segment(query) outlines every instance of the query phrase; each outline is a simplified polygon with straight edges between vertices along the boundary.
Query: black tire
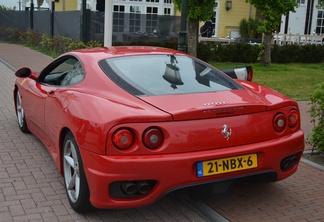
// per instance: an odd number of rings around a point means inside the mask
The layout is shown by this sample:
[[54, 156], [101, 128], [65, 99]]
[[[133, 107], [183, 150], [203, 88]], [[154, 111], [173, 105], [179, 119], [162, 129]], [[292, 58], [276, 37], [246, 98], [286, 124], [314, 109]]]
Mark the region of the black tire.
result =
[[28, 127], [26, 122], [24, 109], [22, 103], [22, 99], [18, 90], [17, 89], [16, 96], [16, 113], [17, 117], [18, 125], [21, 131], [25, 133], [29, 133]]
[[78, 146], [74, 137], [71, 132], [68, 132], [64, 138], [63, 147], [62, 158], [63, 164], [64, 182], [67, 195], [70, 204], [74, 210], [80, 213], [84, 213], [89, 211], [93, 209], [93, 208], [90, 202], [90, 194], [88, 184], [85, 175], [82, 161]]

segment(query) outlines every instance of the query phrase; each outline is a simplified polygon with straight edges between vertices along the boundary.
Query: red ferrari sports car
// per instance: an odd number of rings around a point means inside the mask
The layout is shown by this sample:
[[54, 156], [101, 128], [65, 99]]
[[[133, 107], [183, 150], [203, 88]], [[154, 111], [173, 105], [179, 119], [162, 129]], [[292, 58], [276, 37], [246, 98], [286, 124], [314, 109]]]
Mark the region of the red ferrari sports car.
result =
[[293, 174], [296, 170], [304, 148], [304, 134], [300, 126], [300, 116], [298, 104], [289, 98], [271, 89], [250, 81], [234, 79], [204, 62], [196, 58], [175, 50], [153, 47], [110, 47], [78, 50], [61, 55], [39, 73], [32, 72], [29, 68], [20, 68], [16, 73], [17, 77], [14, 88], [15, 109], [19, 126], [22, 132], [31, 132], [42, 141], [50, 153], [64, 179], [68, 199], [74, 210], [84, 212], [92, 207], [101, 208], [128, 208], [148, 205], [167, 193], [185, 187], [196, 187], [202, 185], [259, 175], [272, 181], [281, 180]]

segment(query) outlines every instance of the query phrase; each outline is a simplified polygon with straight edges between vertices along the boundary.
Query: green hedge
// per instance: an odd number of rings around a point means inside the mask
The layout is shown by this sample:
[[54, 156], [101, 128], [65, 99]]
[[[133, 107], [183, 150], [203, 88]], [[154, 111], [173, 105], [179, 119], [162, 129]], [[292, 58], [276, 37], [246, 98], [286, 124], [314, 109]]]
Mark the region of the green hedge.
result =
[[[56, 36], [52, 37], [46, 34], [41, 34], [31, 30], [25, 31], [21, 29], [4, 27], [0, 27], [0, 41], [22, 44], [37, 49], [42, 52], [53, 56], [54, 57], [68, 51], [81, 48], [89, 48], [103, 46], [103, 41], [90, 41], [86, 43], [81, 41], [61, 36]], [[223, 44], [215, 44], [210, 42], [206, 43], [199, 42], [197, 48], [197, 57], [205, 61], [245, 63], [257, 63], [259, 54], [262, 49], [262, 46], [257, 44], [241, 43]], [[320, 45], [316, 45], [286, 45], [282, 46], [274, 45], [272, 51], [272, 63], [319, 63], [324, 62], [324, 44]], [[168, 48], [177, 49], [177, 41], [169, 41], [167, 42], [145, 42], [115, 43], [113, 45], [147, 45], [164, 47]]]
[[312, 94], [310, 95], [311, 105], [311, 109], [309, 110], [311, 117], [311, 121], [314, 125], [312, 132], [307, 139], [308, 142], [313, 146], [313, 150], [316, 150], [320, 152], [324, 152], [324, 81], [323, 83], [316, 85], [314, 90]]
[[284, 63], [282, 64], [289, 63], [319, 63], [324, 62], [324, 44], [320, 45], [310, 44], [306, 45], [289, 45], [281, 46], [275, 45], [273, 48], [271, 56], [272, 58], [272, 62], [275, 63]]

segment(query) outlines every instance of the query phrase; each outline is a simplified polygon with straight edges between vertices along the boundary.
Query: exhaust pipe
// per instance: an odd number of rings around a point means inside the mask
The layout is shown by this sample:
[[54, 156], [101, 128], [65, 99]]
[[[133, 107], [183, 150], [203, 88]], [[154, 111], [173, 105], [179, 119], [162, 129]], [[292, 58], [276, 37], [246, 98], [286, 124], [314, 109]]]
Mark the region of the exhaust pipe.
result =
[[147, 182], [141, 181], [137, 183], [138, 191], [139, 193], [143, 195], [148, 193], [151, 189], [151, 187]]
[[121, 188], [122, 190], [125, 194], [132, 195], [136, 194], [137, 190], [137, 185], [135, 183], [131, 182], [123, 182]]
[[297, 161], [297, 156], [298, 158], [297, 154], [293, 154], [295, 155], [292, 155], [288, 157], [287, 157], [281, 161], [280, 166], [281, 170], [284, 171], [288, 169], [294, 165]]
[[123, 182], [121, 185], [121, 189], [123, 192], [124, 193], [131, 196], [138, 195], [140, 194], [141, 195], [147, 194], [151, 189], [151, 185], [148, 182], [144, 181], [126, 181], [128, 182]]

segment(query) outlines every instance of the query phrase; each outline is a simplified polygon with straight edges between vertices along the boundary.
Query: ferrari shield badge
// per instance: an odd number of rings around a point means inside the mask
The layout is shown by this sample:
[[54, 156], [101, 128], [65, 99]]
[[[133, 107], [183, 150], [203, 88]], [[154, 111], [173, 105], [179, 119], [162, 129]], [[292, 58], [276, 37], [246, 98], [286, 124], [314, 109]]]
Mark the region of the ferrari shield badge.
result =
[[229, 140], [231, 136], [232, 132], [231, 128], [227, 128], [229, 127], [225, 124], [223, 126], [223, 130], [222, 128], [221, 132], [224, 136], [225, 139]]

